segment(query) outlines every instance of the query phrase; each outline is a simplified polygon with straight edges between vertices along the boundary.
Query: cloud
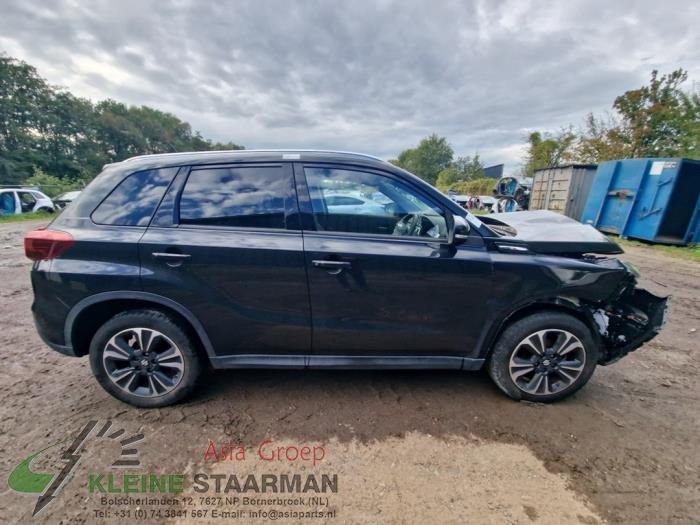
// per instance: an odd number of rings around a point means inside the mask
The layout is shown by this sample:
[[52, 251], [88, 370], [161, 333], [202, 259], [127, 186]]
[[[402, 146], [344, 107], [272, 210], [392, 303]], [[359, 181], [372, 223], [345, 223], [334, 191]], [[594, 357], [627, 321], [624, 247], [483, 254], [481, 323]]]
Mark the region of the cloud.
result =
[[700, 5], [678, 1], [530, 1], [420, 2], [411, 0], [337, 3], [320, 0], [208, 2], [176, 0], [170, 2], [124, 1], [71, 1], [39, 2], [1, 0], [0, 48], [37, 66], [42, 75], [77, 94], [95, 99], [112, 98], [134, 104], [155, 106], [184, 118], [207, 137], [257, 147], [311, 147], [361, 151], [389, 158], [433, 132], [447, 136], [458, 154], [480, 153], [488, 163], [506, 162], [514, 170], [521, 157], [523, 140], [530, 129], [555, 130], [570, 123], [579, 124], [586, 112], [608, 110], [615, 96], [645, 83], [653, 67], [665, 72], [682, 66], [690, 71], [691, 78], [700, 79], [700, 35], [692, 21], [700, 19]]

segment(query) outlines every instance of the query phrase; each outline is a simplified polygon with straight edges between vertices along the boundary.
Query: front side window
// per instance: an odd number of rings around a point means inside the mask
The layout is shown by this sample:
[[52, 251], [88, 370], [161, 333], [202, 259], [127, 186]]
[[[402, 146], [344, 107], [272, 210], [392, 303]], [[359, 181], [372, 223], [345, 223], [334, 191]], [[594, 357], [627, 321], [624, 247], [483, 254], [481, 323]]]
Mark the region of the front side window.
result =
[[179, 168], [163, 168], [133, 173], [124, 179], [93, 212], [92, 217], [93, 221], [98, 224], [126, 226], [147, 226], [156, 208], [163, 196], [165, 191], [177, 172]]
[[188, 224], [231, 227], [285, 229], [285, 214], [290, 205], [292, 182], [291, 173], [287, 173], [279, 166], [244, 166], [239, 167], [196, 169], [191, 172], [186, 183], [180, 199], [179, 217], [181, 224]]
[[317, 229], [321, 231], [341, 232], [408, 237], [422, 237], [436, 239], [444, 239], [447, 235], [446, 221], [443, 212], [415, 190], [392, 178], [372, 173], [348, 169], [313, 167], [305, 167], [304, 171], [309, 189]]

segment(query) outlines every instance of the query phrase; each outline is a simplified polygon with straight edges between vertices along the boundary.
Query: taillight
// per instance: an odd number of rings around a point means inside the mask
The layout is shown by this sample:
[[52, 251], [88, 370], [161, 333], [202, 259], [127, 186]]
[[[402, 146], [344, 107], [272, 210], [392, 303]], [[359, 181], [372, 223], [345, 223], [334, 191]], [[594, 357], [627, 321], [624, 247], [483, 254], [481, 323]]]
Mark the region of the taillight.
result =
[[43, 229], [37, 229], [26, 234], [24, 240], [25, 253], [28, 258], [35, 261], [54, 259], [62, 254], [73, 244], [74, 240], [70, 234], [62, 231]]

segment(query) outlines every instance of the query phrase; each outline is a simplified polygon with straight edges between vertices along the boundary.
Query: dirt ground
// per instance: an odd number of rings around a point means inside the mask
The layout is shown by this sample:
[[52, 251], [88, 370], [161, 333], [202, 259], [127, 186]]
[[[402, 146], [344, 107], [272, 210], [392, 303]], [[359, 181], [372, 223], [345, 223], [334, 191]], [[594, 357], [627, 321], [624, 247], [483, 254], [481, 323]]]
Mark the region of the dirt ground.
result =
[[[5, 481], [14, 467], [30, 454], [67, 436], [75, 436], [89, 420], [110, 420], [128, 434], [145, 434], [138, 448], [142, 472], [171, 473], [337, 473], [339, 492], [330, 495], [327, 508], [336, 514], [312, 521], [323, 523], [596, 523], [673, 524], [700, 523], [700, 385], [697, 352], [700, 329], [700, 264], [671, 258], [647, 248], [631, 248], [623, 257], [637, 265], [642, 273], [641, 284], [654, 292], [673, 295], [669, 324], [659, 337], [612, 367], [599, 367], [589, 385], [570, 399], [551, 406], [510, 401], [498, 392], [483, 373], [366, 371], [229, 371], [212, 373], [194, 399], [176, 407], [141, 411], [110, 398], [92, 378], [87, 361], [63, 357], [44, 346], [33, 329], [30, 312], [29, 262], [22, 256], [22, 235], [37, 223], [0, 224], [0, 522], [72, 523], [119, 522], [118, 505], [103, 505], [98, 494], [88, 493], [87, 473], [106, 472], [119, 447], [114, 443], [87, 442], [73, 476], [38, 517], [30, 517], [37, 498], [12, 492]], [[281, 446], [323, 446], [325, 457], [315, 465], [302, 462], [264, 462], [255, 456], [256, 445], [268, 439]], [[209, 439], [219, 444], [231, 440], [247, 447], [245, 461], [205, 461]], [[219, 503], [194, 498], [191, 510], [210, 509], [207, 517], [151, 515], [147, 521], [221, 523], [211, 512]], [[54, 463], [59, 470], [66, 462], [49, 455], [35, 466], [35, 471]], [[238, 522], [268, 522], [249, 515]], [[281, 522], [310, 522], [282, 517]], [[97, 517], [100, 511], [112, 511], [108, 517]]]

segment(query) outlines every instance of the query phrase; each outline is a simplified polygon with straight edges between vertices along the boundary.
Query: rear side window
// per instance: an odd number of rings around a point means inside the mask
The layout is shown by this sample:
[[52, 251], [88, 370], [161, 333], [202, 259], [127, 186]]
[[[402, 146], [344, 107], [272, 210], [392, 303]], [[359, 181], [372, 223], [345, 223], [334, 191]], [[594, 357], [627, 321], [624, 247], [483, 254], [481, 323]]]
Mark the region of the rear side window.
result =
[[181, 196], [179, 214], [181, 224], [206, 225], [235, 227], [285, 229], [285, 212], [290, 206], [292, 183], [291, 172], [286, 172], [279, 166], [249, 166], [242, 167], [195, 169], [191, 171]]
[[124, 179], [95, 210], [92, 214], [92, 218], [95, 223], [108, 225], [131, 226], [147, 226], [164, 193], [178, 170], [178, 168], [164, 168], [133, 173]]

